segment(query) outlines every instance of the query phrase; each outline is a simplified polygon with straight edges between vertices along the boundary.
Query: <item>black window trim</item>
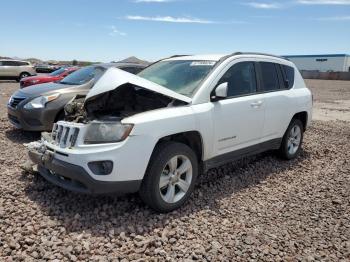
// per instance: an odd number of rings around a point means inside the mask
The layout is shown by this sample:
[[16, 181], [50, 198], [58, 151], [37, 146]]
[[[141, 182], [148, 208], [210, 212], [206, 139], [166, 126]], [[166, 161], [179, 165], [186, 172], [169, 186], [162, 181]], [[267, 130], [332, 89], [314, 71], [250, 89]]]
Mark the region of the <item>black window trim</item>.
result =
[[[289, 89], [284, 87], [285, 88], [281, 88], [281, 84], [279, 78], [279, 76], [278, 79], [279, 85], [279, 89], [271, 90], [266, 90], [266, 92], [263, 88], [262, 79], [261, 62], [266, 62], [275, 64], [275, 70], [277, 70], [276, 64], [277, 65], [282, 65], [280, 64], [275, 62], [265, 61], [259, 61], [255, 63], [258, 69], [259, 73], [259, 92], [256, 94], [261, 94], [277, 92], [289, 90], [290, 88]], [[278, 77], [278, 72], [279, 71], [276, 71]], [[282, 71], [283, 73], [283, 70]]]
[[231, 99], [236, 98], [245, 97], [254, 95], [258, 94], [259, 86], [258, 74], [255, 61], [240, 61], [236, 63], [235, 63], [229, 67], [219, 79], [216, 83], [210, 94], [210, 101], [213, 102], [211, 98], [214, 96], [215, 91], [218, 86], [218, 84], [222, 78], [226, 73], [229, 70], [234, 66], [240, 63], [248, 62], [253, 64], [255, 75], [256, 86], [256, 90], [255, 92], [239, 95], [233, 96], [229, 96], [225, 98], [220, 99], [219, 101]]
[[286, 78], [284, 76], [282, 72], [282, 69], [280, 64], [275, 63], [275, 69], [277, 73], [279, 85], [279, 89], [281, 90], [286, 89], [286, 81], [285, 83]]

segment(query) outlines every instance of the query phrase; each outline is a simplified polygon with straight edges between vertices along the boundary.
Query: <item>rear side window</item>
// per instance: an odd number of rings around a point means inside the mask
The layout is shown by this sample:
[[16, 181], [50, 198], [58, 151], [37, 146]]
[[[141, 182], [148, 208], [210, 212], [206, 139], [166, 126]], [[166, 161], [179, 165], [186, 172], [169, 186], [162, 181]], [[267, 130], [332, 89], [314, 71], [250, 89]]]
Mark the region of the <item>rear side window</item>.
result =
[[295, 73], [294, 68], [289, 66], [283, 65], [281, 65], [284, 76], [284, 82], [285, 88], [289, 89], [293, 87], [294, 83]]
[[27, 66], [30, 64], [28, 62], [24, 62], [20, 61], [18, 62], [17, 62], [19, 66]]
[[255, 71], [254, 62], [241, 62], [232, 66], [223, 76], [220, 80], [218, 84], [228, 82], [228, 97], [239, 96], [244, 95], [251, 94], [256, 92], [256, 76]]
[[261, 85], [262, 91], [272, 91], [279, 90], [280, 88], [278, 77], [276, 69], [275, 63], [265, 62], [260, 62], [261, 74]]

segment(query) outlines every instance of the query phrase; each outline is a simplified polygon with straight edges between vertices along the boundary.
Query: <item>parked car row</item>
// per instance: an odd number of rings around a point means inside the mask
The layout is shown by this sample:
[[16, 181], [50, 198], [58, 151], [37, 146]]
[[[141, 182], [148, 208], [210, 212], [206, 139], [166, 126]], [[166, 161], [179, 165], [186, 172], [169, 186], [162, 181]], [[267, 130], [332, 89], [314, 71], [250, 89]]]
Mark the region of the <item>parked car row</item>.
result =
[[30, 131], [47, 131], [51, 130], [54, 123], [64, 118], [64, 105], [76, 95], [86, 95], [90, 89], [94, 84], [109, 67], [114, 67], [134, 73], [143, 69], [145, 67], [139, 64], [121, 63], [111, 63], [109, 64], [99, 64], [79, 69], [75, 67], [67, 68], [62, 68], [54, 72], [49, 75], [29, 77], [21, 80], [21, 89], [15, 92], [11, 97], [8, 104], [8, 118], [13, 125], [17, 128]]
[[35, 130], [50, 129], [53, 124], [51, 133], [43, 132], [41, 140], [27, 144], [30, 159], [38, 166], [38, 171], [45, 179], [58, 186], [75, 192], [98, 194], [139, 192], [141, 199], [156, 211], [169, 212], [182, 206], [190, 197], [199, 174], [235, 159], [269, 150], [276, 150], [284, 159], [295, 159], [300, 152], [304, 133], [310, 123], [312, 114], [312, 97], [299, 72], [293, 63], [283, 58], [264, 54], [248, 53], [235, 53], [228, 55], [176, 56], [160, 60], [144, 69], [136, 75], [129, 73], [125, 66], [113, 64], [89, 66], [78, 70], [56, 83], [36, 85], [18, 90], [11, 98], [8, 105], [9, 119], [17, 127]]
[[34, 85], [51, 82], [56, 82], [61, 80], [65, 77], [79, 69], [79, 67], [63, 67], [61, 68], [56, 70], [49, 74], [40, 75], [38, 76], [34, 76], [23, 78], [20, 81], [20, 88], [23, 88], [29, 86]]

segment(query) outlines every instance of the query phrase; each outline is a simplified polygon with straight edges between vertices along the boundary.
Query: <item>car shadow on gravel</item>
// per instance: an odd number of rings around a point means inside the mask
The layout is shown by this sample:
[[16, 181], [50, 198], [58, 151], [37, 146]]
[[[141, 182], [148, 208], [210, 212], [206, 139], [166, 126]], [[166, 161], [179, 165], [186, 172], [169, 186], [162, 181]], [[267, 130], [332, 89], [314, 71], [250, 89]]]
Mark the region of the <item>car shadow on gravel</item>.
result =
[[254, 187], [265, 183], [266, 178], [277, 176], [287, 170], [293, 170], [297, 164], [301, 164], [311, 157], [308, 152], [302, 151], [298, 159], [290, 161], [283, 161], [270, 152], [236, 161], [215, 169], [210, 170], [205, 174], [201, 175], [197, 181], [196, 187], [190, 201], [180, 209], [167, 214], [159, 214], [153, 211], [142, 203], [137, 194], [133, 194], [120, 197], [114, 196], [94, 196], [72, 193], [51, 184], [37, 174], [22, 173], [20, 180], [25, 183], [25, 193], [27, 197], [38, 205], [44, 216], [48, 216], [54, 226], [64, 227], [65, 232], [87, 232], [92, 235], [108, 237], [119, 234], [123, 232], [128, 235], [133, 234], [144, 235], [156, 229], [161, 229], [179, 219], [183, 221], [194, 214], [206, 210], [220, 214], [220, 200], [231, 196], [249, 187]]
[[41, 132], [28, 131], [24, 131], [19, 129], [9, 129], [5, 131], [5, 134], [6, 138], [10, 140], [11, 142], [19, 144], [32, 142], [33, 141], [39, 140], [41, 136]]

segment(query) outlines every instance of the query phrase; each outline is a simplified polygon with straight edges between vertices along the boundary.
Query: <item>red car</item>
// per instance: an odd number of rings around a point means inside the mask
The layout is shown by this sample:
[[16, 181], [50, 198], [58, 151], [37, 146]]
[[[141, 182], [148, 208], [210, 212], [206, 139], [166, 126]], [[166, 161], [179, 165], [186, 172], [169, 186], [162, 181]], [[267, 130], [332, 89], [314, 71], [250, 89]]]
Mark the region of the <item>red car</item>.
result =
[[31, 77], [22, 78], [20, 81], [20, 88], [22, 88], [33, 85], [51, 82], [59, 81], [68, 75], [80, 68], [77, 67], [63, 67], [49, 74], [33, 76]]

